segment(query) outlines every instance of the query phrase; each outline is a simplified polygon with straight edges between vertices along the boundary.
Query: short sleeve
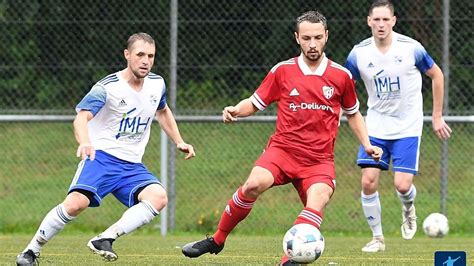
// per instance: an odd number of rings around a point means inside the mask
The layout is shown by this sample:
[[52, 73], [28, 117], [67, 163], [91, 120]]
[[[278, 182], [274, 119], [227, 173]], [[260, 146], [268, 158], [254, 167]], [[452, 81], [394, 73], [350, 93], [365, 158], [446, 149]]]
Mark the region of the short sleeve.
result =
[[92, 87], [92, 88], [86, 96], [77, 104], [76, 108], [76, 112], [78, 112], [82, 110], [86, 110], [89, 111], [95, 116], [105, 104], [107, 95], [105, 88], [102, 86], [97, 84]]

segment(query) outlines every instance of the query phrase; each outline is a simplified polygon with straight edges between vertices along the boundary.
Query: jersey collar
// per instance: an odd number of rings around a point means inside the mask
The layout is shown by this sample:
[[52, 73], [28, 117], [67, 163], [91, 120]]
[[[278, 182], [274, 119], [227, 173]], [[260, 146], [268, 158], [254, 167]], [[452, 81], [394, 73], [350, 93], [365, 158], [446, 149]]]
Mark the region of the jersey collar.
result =
[[303, 73], [305, 75], [315, 75], [322, 76], [325, 71], [327, 67], [328, 62], [328, 58], [326, 57], [325, 53], [323, 53], [323, 57], [321, 62], [317, 69], [313, 72], [310, 69], [304, 61], [303, 56], [304, 56], [302, 52], [298, 58], [298, 65], [300, 69]]

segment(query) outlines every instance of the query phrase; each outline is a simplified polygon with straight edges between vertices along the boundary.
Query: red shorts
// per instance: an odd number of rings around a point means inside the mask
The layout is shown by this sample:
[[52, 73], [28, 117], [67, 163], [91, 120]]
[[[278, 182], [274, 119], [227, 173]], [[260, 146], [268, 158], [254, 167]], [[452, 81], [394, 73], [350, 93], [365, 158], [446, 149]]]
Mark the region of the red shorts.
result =
[[299, 160], [293, 155], [278, 147], [268, 147], [255, 163], [255, 166], [259, 166], [268, 170], [271, 172], [274, 178], [274, 182], [272, 186], [278, 186], [287, 184], [291, 182], [298, 192], [300, 198], [304, 205], [306, 205], [306, 190], [312, 185], [318, 183], [325, 183], [335, 190], [335, 167], [333, 161], [317, 161], [312, 165], [307, 165], [301, 164]]

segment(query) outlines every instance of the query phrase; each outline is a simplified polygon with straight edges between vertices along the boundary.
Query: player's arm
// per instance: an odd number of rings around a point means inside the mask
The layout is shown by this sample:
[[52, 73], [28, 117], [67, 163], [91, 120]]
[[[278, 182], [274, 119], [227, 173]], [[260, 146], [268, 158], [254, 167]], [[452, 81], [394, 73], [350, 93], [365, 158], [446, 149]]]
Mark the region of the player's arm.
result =
[[368, 134], [364, 120], [360, 112], [358, 111], [353, 114], [346, 114], [349, 125], [351, 129], [355, 134], [359, 141], [363, 146], [367, 154], [371, 155], [374, 160], [378, 161], [381, 157], [383, 153], [382, 149], [378, 147], [371, 144], [369, 139]]
[[449, 138], [452, 131], [450, 127], [445, 123], [443, 116], [443, 109], [444, 87], [444, 76], [441, 70], [437, 64], [433, 64], [433, 66], [424, 73], [431, 78], [432, 82], [433, 103], [432, 122], [433, 129], [438, 137], [443, 140], [445, 140]]
[[84, 160], [88, 155], [90, 160], [94, 160], [95, 156], [95, 150], [90, 141], [88, 131], [88, 123], [93, 117], [92, 111], [84, 110], [80, 110], [77, 114], [73, 122], [74, 134], [77, 141], [79, 145], [77, 149], [76, 156], [80, 157]]
[[236, 121], [238, 117], [245, 117], [253, 115], [258, 110], [256, 106], [251, 102], [250, 98], [248, 98], [241, 101], [235, 106], [229, 106], [225, 107], [223, 111], [222, 110], [224, 124], [225, 123], [230, 123]]
[[187, 154], [184, 159], [189, 159], [195, 156], [195, 152], [193, 146], [189, 144], [185, 143], [180, 133], [175, 119], [170, 108], [166, 104], [165, 107], [156, 111], [156, 117], [160, 125], [163, 130], [170, 138], [176, 145], [177, 149]]

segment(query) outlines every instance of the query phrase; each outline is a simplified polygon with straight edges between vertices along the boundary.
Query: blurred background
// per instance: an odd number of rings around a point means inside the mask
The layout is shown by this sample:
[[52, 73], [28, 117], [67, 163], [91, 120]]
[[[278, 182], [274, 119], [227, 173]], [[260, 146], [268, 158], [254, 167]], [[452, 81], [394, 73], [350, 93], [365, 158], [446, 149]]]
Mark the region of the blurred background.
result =
[[[1, 0], [0, 7], [0, 150], [3, 154], [0, 164], [0, 233], [24, 232], [33, 233], [47, 212], [64, 199], [79, 160], [75, 155], [77, 146], [71, 129], [75, 106], [96, 82], [108, 74], [126, 68], [123, 52], [128, 37], [135, 32], [147, 32], [155, 38], [157, 48], [154, 72], [164, 77], [167, 84], [168, 105], [172, 107], [185, 140], [195, 146], [197, 155], [192, 161], [184, 161], [175, 148], [161, 138], [159, 128], [156, 123], [143, 161], [149, 169], [165, 182], [171, 202], [162, 215], [145, 228], [145, 232], [160, 230], [162, 234], [188, 232], [213, 233], [221, 212], [236, 189], [243, 183], [274, 129], [275, 106], [233, 125], [223, 125], [220, 116], [222, 108], [250, 96], [270, 69], [279, 62], [299, 55], [299, 48], [294, 39], [294, 19], [303, 12], [314, 9], [320, 10], [328, 19], [329, 39], [326, 55], [342, 65], [353, 46], [371, 35], [366, 19], [371, 0], [348, 1], [340, 0], [312, 1], [282, 0], [266, 1], [246, 0], [224, 1], [210, 0], [164, 1], [113, 1], [67, 0], [22, 1]], [[431, 128], [432, 93], [430, 80], [425, 76], [423, 85], [425, 124], [421, 147], [420, 170], [414, 181], [418, 191], [416, 203], [419, 223], [431, 212], [442, 212], [448, 215], [452, 234], [474, 235], [474, 93], [474, 37], [474, 2], [467, 0], [402, 0], [395, 3], [397, 23], [394, 29], [421, 42], [444, 72], [446, 80], [445, 113], [448, 123], [454, 132], [448, 142], [438, 140]], [[360, 170], [355, 164], [358, 145], [347, 124], [342, 122], [336, 147], [337, 190], [325, 213], [325, 220], [321, 228], [325, 232], [371, 235], [360, 205]], [[302, 207], [295, 190], [291, 185], [271, 189], [262, 196], [247, 219], [237, 227], [236, 233], [251, 234], [282, 234], [289, 228]], [[65, 229], [72, 232], [95, 232], [103, 230], [120, 217], [125, 208], [111, 196], [104, 201], [101, 207], [87, 210]], [[401, 207], [393, 185], [393, 175], [390, 170], [382, 175], [380, 185], [384, 230], [386, 234], [399, 235]], [[366, 110], [366, 92], [359, 82], [357, 87], [362, 113]]]

